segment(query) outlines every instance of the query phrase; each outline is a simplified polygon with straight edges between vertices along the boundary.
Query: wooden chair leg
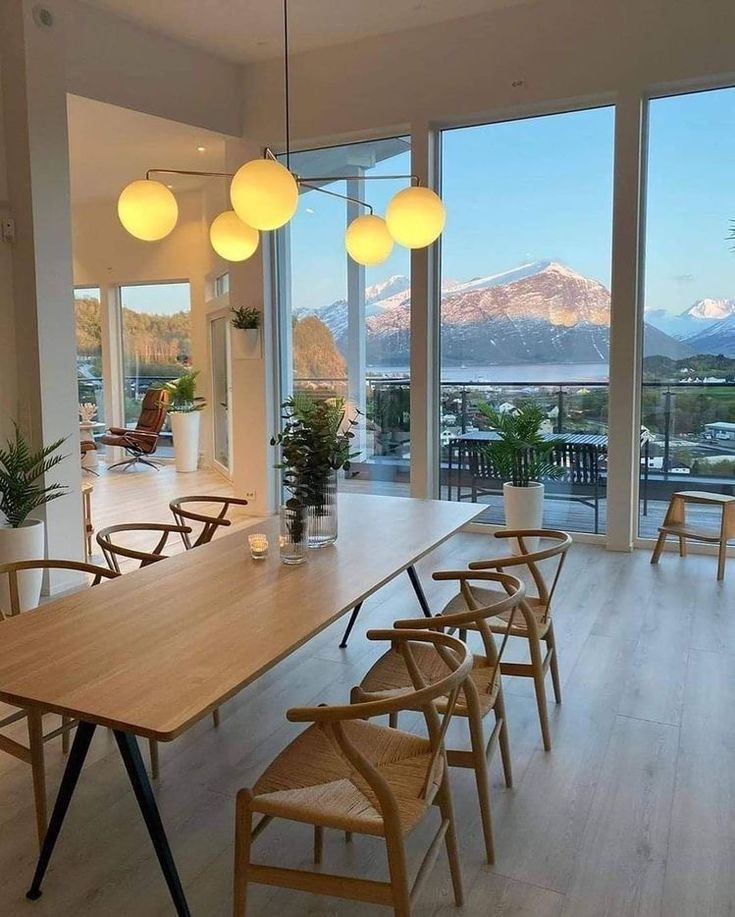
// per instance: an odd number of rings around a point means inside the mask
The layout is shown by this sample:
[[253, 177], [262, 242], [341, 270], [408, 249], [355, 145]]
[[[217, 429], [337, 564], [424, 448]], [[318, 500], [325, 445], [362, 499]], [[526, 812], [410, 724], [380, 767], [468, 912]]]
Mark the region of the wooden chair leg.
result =
[[410, 895], [403, 836], [400, 825], [397, 820], [384, 816], [385, 838], [394, 912], [394, 917], [411, 917]]
[[47, 827], [47, 807], [44, 748], [42, 714], [37, 711], [29, 711], [27, 718], [29, 742], [36, 816], [37, 831], [39, 847], [42, 846]]
[[551, 748], [551, 744], [545, 688], [545, 681], [540, 641], [536, 635], [529, 635], [529, 642], [532, 672], [544, 749], [548, 752]]
[[398, 728], [398, 714], [394, 712], [389, 714], [389, 727], [396, 729]]
[[212, 713], [213, 724], [215, 728], [219, 727], [220, 723], [220, 711], [217, 707]]
[[509, 736], [503, 691], [501, 683], [497, 696], [494, 709], [496, 720], [502, 720], [498, 738], [502, 763], [506, 786], [511, 789], [513, 785], [512, 766], [512, 761], [510, 749]]
[[658, 537], [651, 559], [651, 564], [657, 564], [659, 560], [665, 544], [667, 536], [665, 532], [661, 532]]
[[250, 854], [252, 839], [252, 813], [249, 806], [249, 794], [240, 790], [237, 797], [236, 810], [235, 852], [234, 885], [234, 902], [233, 917], [246, 917], [246, 906], [248, 870], [250, 862]]
[[686, 540], [683, 536], [679, 536], [679, 553], [680, 557], [687, 557], [687, 545]]
[[480, 715], [469, 713], [468, 720], [470, 732], [471, 746], [481, 819], [486, 850], [487, 862], [493, 865], [495, 858], [490, 802], [489, 775], [482, 723]]
[[159, 755], [158, 742], [153, 739], [149, 739], [149, 746], [151, 770], [151, 776], [155, 779], [157, 779], [159, 775]]
[[719, 581], [723, 581], [725, 574], [725, 566], [727, 554], [727, 542], [725, 539], [721, 539], [719, 545], [717, 579]]
[[451, 791], [448, 779], [448, 767], [436, 798], [439, 806], [442, 818], [450, 823], [445, 837], [445, 841], [456, 906], [462, 907], [464, 900], [462, 882], [461, 866], [459, 857], [455, 821]]
[[561, 703], [562, 698], [558, 662], [557, 648], [555, 638], [553, 627], [553, 622], [550, 622], [548, 631], [545, 637], [546, 644], [551, 651], [550, 668], [555, 699], [557, 704]]
[[68, 725], [71, 721], [69, 718], [61, 716], [61, 726], [64, 731], [61, 734], [62, 754], [66, 755], [68, 753], [70, 744], [69, 739]]
[[322, 862], [323, 848], [323, 827], [319, 826], [314, 826], [314, 863], [319, 866]]

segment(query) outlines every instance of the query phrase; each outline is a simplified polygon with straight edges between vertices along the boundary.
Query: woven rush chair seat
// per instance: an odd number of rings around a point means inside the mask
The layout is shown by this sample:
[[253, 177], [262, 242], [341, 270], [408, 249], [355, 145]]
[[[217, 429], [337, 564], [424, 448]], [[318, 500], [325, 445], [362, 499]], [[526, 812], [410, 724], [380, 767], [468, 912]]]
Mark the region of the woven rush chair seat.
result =
[[[524, 615], [530, 613], [536, 621], [539, 637], [543, 638], [549, 627], [551, 620], [548, 616], [548, 605], [534, 596], [525, 596], [525, 607], [520, 614], [515, 614], [511, 628], [511, 636], [528, 636], [528, 623]], [[498, 602], [505, 597], [505, 593], [481, 587], [469, 587], [479, 606], [487, 606]], [[463, 594], [459, 593], [447, 603], [439, 614], [444, 616], [467, 610], [469, 606]], [[505, 611], [488, 620], [488, 625], [493, 633], [504, 633], [512, 611]], [[477, 625], [469, 624], [466, 630], [477, 630]]]
[[[316, 825], [377, 836], [384, 835], [384, 825], [376, 795], [356, 769], [349, 764], [331, 739], [319, 725], [312, 725], [275, 759], [253, 787], [252, 811]], [[432, 751], [429, 740], [370, 722], [355, 721], [346, 723], [344, 727], [347, 738], [390, 784], [395, 796], [403, 834], [410, 832], [426, 811], [428, 802], [421, 796]], [[440, 762], [437, 779], [441, 781], [443, 774]]]
[[[409, 691], [410, 676], [401, 653], [391, 650], [374, 664], [361, 683], [360, 688], [372, 697], [390, 696]], [[490, 711], [495, 704], [501, 682], [500, 672], [492, 669], [484, 656], [474, 655], [470, 677], [477, 690], [480, 706], [483, 714]], [[414, 653], [416, 662], [422, 675], [431, 684], [447, 676], [447, 670], [439, 656], [423, 647], [417, 647]], [[458, 697], [454, 716], [468, 716], [466, 696], [462, 691]], [[441, 698], [436, 701], [437, 708], [441, 713], [446, 707], [446, 698]], [[499, 598], [506, 599], [505, 593], [498, 593]]]

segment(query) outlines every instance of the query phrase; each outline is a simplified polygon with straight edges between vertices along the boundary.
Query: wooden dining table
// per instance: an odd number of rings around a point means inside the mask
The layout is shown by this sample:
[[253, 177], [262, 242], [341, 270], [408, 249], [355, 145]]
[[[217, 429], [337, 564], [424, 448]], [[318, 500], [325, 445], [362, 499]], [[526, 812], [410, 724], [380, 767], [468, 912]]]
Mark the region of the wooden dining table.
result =
[[[27, 898], [36, 899], [97, 726], [111, 728], [178, 914], [190, 913], [138, 745], [138, 736], [170, 742], [196, 723], [399, 574], [408, 570], [425, 614], [430, 613], [413, 565], [484, 511], [483, 505], [342, 493], [339, 498], [339, 538], [335, 544], [310, 551], [303, 566], [286, 566], [279, 561], [278, 517], [93, 587], [58, 599], [36, 611], [0, 622], [0, 700], [15, 706], [57, 713], [77, 719], [79, 723]], [[256, 530], [267, 534], [271, 547], [265, 560], [250, 558], [247, 535]]]

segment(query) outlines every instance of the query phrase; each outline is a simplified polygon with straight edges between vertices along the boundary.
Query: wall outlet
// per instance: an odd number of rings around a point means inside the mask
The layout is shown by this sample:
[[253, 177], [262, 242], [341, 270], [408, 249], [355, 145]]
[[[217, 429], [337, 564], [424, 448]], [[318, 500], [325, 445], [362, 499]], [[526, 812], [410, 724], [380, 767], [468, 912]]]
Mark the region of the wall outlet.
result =
[[244, 494], [244, 498], [249, 501], [255, 501], [257, 497], [257, 492], [254, 490], [246, 490]]

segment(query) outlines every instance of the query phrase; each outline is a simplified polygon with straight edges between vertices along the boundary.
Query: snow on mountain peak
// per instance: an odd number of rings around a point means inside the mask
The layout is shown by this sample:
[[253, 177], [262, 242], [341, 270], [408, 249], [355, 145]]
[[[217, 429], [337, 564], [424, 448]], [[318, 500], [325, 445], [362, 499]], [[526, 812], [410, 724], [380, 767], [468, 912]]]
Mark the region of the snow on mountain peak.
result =
[[365, 292], [365, 301], [368, 303], [376, 302], [407, 291], [410, 285], [410, 281], [408, 277], [404, 275], [392, 275], [385, 280], [366, 287]]
[[723, 319], [735, 314], [735, 299], [713, 298], [705, 298], [697, 301], [681, 315], [697, 319]]

